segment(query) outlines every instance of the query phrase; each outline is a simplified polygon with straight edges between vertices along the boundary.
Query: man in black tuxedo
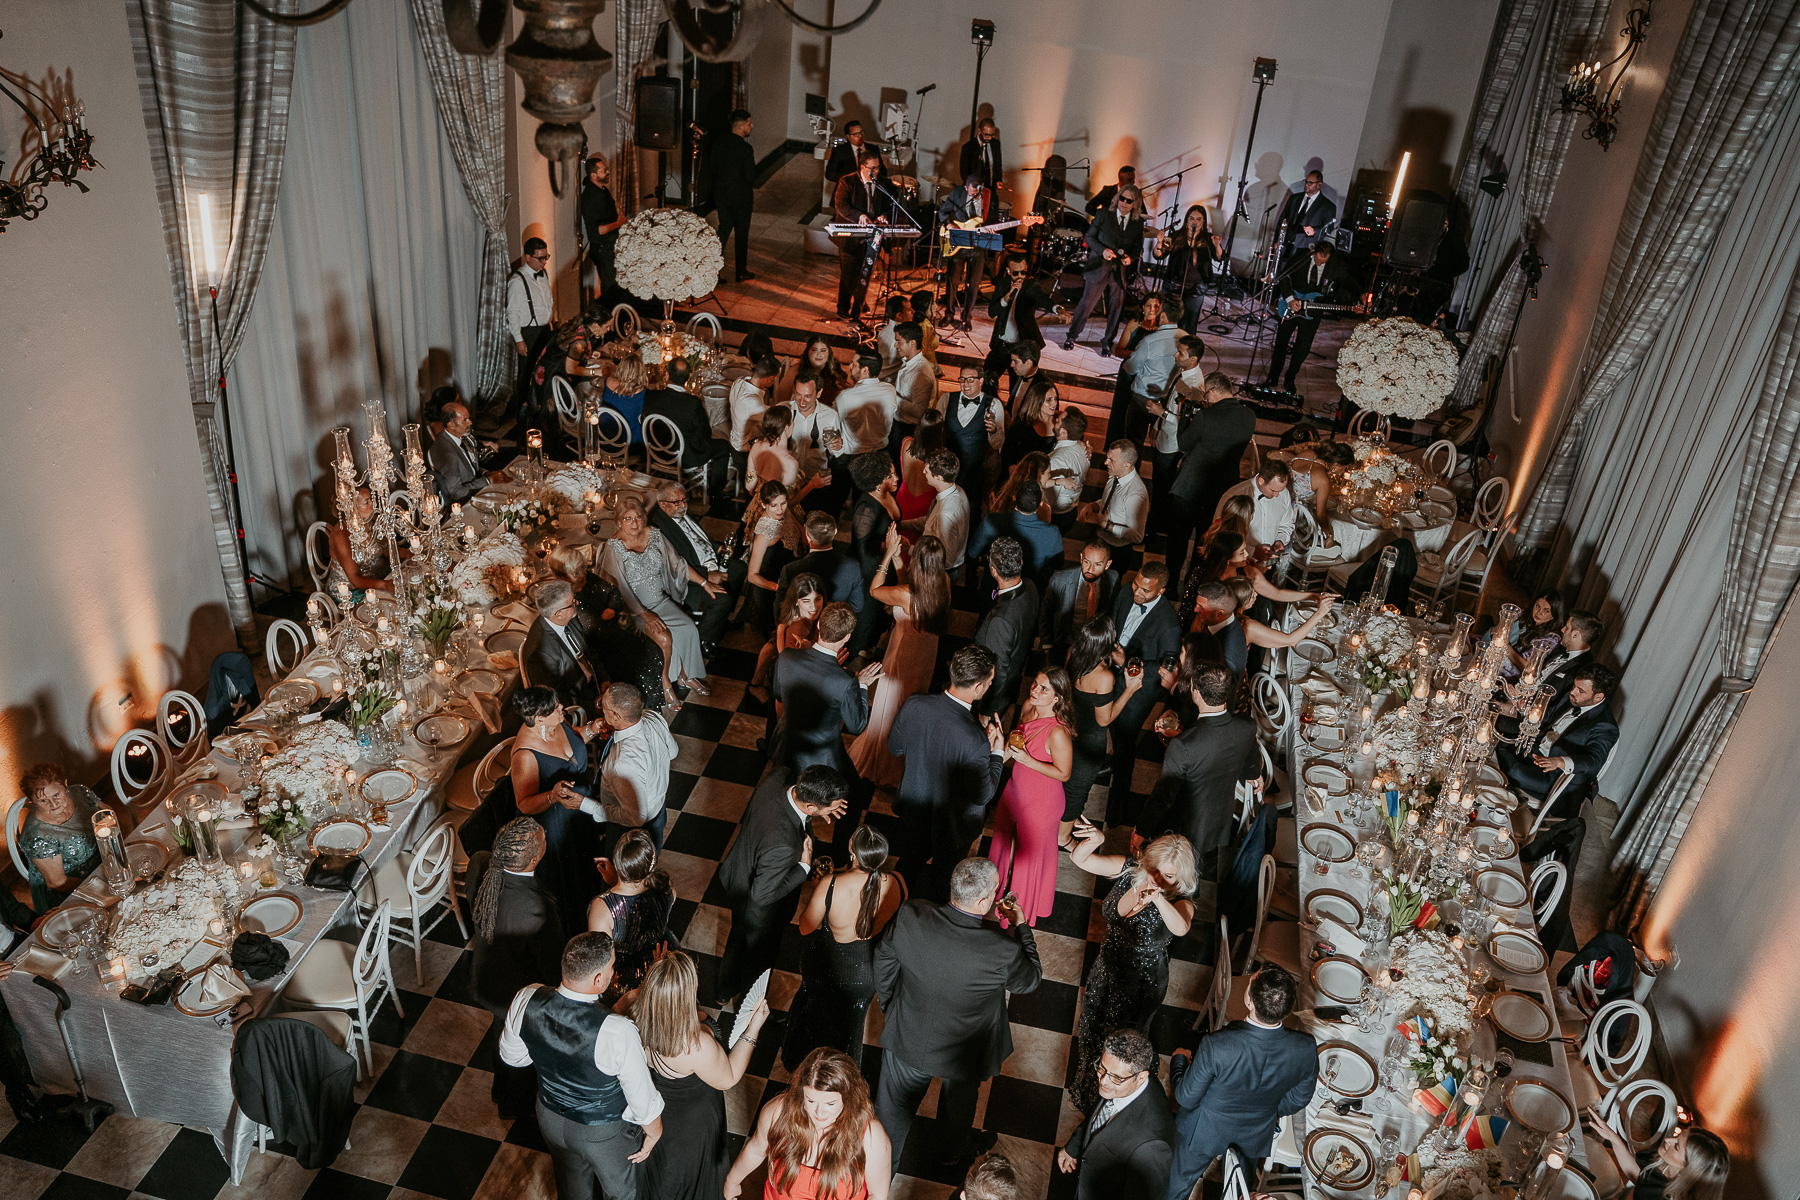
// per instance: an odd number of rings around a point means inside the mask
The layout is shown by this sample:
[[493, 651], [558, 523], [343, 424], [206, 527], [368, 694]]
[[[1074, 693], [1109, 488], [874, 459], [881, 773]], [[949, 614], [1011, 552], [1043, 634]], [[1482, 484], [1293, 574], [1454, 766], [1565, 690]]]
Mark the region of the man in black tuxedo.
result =
[[1305, 361], [1322, 318], [1309, 310], [1297, 294], [1313, 297], [1311, 303], [1340, 304], [1350, 302], [1352, 285], [1347, 267], [1330, 242], [1321, 241], [1311, 247], [1311, 254], [1297, 256], [1277, 280], [1275, 291], [1280, 300], [1282, 316], [1273, 346], [1265, 386], [1274, 388], [1279, 376], [1287, 393], [1295, 393], [1297, 374]]
[[869, 716], [868, 690], [880, 675], [880, 663], [873, 664], [855, 677], [839, 664], [837, 655], [847, 644], [855, 628], [856, 615], [846, 604], [830, 603], [821, 611], [816, 627], [816, 640], [812, 646], [786, 650], [778, 654], [773, 672], [773, 694], [780, 713], [773, 761], [796, 771], [811, 765], [829, 765], [849, 780], [856, 777], [841, 737], [845, 733], [858, 734], [865, 728]]
[[728, 241], [736, 234], [735, 257], [736, 279], [740, 283], [756, 277], [747, 269], [748, 240], [751, 214], [753, 209], [756, 171], [755, 152], [747, 140], [753, 129], [752, 114], [739, 108], [731, 113], [729, 132], [717, 135], [712, 143], [709, 164], [713, 202], [718, 212], [718, 227], [722, 254]]
[[[466, 503], [488, 483], [503, 478], [499, 472], [483, 473], [480, 464], [481, 447], [472, 434], [473, 423], [467, 405], [458, 399], [444, 404], [440, 412], [445, 425], [427, 452], [438, 491], [448, 518], [448, 506], [454, 503]], [[450, 530], [454, 534], [461, 530]]]
[[815, 511], [807, 514], [803, 528], [809, 551], [785, 565], [778, 579], [778, 594], [785, 598], [794, 579], [803, 574], [814, 574], [823, 584], [827, 603], [847, 603], [854, 612], [860, 613], [864, 600], [863, 578], [860, 563], [837, 547], [838, 520], [831, 512]]
[[[555, 897], [538, 882], [535, 873], [547, 846], [543, 827], [530, 817], [517, 817], [499, 828], [493, 850], [470, 855], [467, 883], [475, 934], [472, 944], [471, 990], [477, 1002], [503, 1022], [518, 991], [533, 984], [555, 985], [561, 978], [560, 960], [565, 941], [561, 916]], [[535, 1092], [535, 1074], [528, 1068], [514, 1068], [497, 1063], [490, 1093], [502, 1113], [513, 1120], [530, 1110]]]
[[584, 626], [570, 583], [553, 579], [537, 587], [536, 598], [540, 615], [531, 625], [521, 651], [521, 662], [532, 686], [552, 688], [563, 705], [578, 705], [592, 712], [597, 710], [598, 684], [608, 679], [603, 667], [590, 654]]
[[1302, 1110], [1313, 1093], [1318, 1069], [1316, 1045], [1311, 1035], [1281, 1025], [1293, 1008], [1298, 989], [1294, 977], [1278, 966], [1265, 965], [1251, 979], [1246, 992], [1251, 1015], [1201, 1039], [1197, 1051], [1176, 1050], [1171, 1065], [1172, 1086], [1178, 1109], [1175, 1119], [1177, 1139], [1165, 1200], [1186, 1200], [1213, 1160], [1233, 1144], [1245, 1153], [1251, 1179], [1271, 1148], [1278, 1119]]
[[1097, 352], [1103, 357], [1110, 357], [1124, 318], [1125, 276], [1141, 253], [1143, 244], [1143, 219], [1137, 213], [1139, 191], [1134, 187], [1120, 189], [1111, 206], [1095, 216], [1087, 231], [1083, 294], [1073, 314], [1063, 345], [1064, 350], [1073, 350], [1087, 320], [1104, 295], [1109, 309], [1104, 340]]
[[1593, 793], [1599, 773], [1621, 734], [1609, 697], [1618, 679], [1610, 667], [1590, 661], [1573, 669], [1569, 694], [1548, 707], [1535, 748], [1528, 755], [1503, 745], [1497, 749], [1499, 764], [1514, 785], [1540, 802], [1556, 794], [1550, 815], [1562, 820], [1576, 815], [1582, 802]]
[[1112, 567], [1112, 547], [1097, 538], [1082, 549], [1077, 566], [1064, 568], [1051, 574], [1040, 603], [1039, 639], [1053, 662], [1060, 662], [1076, 629], [1097, 616], [1111, 616], [1114, 611], [1120, 576]]
[[1240, 460], [1256, 429], [1256, 414], [1235, 395], [1235, 382], [1221, 371], [1206, 375], [1198, 406], [1178, 433], [1182, 462], [1168, 493], [1165, 559], [1176, 580], [1184, 577], [1189, 545], [1196, 531], [1207, 529], [1223, 493], [1239, 482]]
[[[1543, 661], [1535, 687], [1547, 684], [1552, 688], [1551, 707], [1557, 706], [1567, 699], [1577, 671], [1594, 663], [1593, 648], [1605, 635], [1604, 625], [1594, 613], [1584, 610], [1571, 610], [1558, 634], [1559, 642]], [[1508, 738], [1516, 736], [1518, 727], [1517, 711], [1530, 699], [1530, 693], [1515, 682], [1502, 681], [1500, 711], [1496, 724], [1498, 730]]]
[[995, 669], [993, 652], [973, 643], [952, 654], [949, 664], [950, 687], [943, 694], [916, 694], [906, 700], [894, 719], [887, 741], [888, 752], [905, 758], [904, 773], [892, 808], [902, 825], [901, 868], [911, 894], [941, 901], [948, 897], [951, 870], [979, 835], [1004, 762], [1002, 735], [998, 721], [980, 719], [973, 709], [992, 685]]
[[662, 532], [665, 538], [703, 583], [690, 578], [684, 606], [698, 615], [697, 626], [703, 653], [709, 655], [726, 628], [732, 610], [742, 593], [748, 573], [748, 564], [742, 560], [721, 562], [717, 547], [689, 511], [687, 490], [681, 483], [668, 483], [663, 486], [650, 513], [650, 523]]
[[[888, 225], [892, 204], [876, 183], [881, 160], [871, 151], [865, 151], [859, 160], [857, 170], [838, 179], [833, 198], [833, 213], [837, 224]], [[864, 267], [870, 252], [872, 235], [838, 237], [840, 275], [836, 314], [841, 319], [856, 321], [860, 319], [866, 300], [866, 288], [862, 282]]]
[[844, 139], [834, 146], [828, 159], [825, 174], [826, 181], [833, 185], [846, 174], [855, 173], [860, 156], [864, 153], [876, 153], [878, 160], [878, 180], [885, 185], [890, 181], [885, 162], [880, 160], [878, 149], [872, 146], [865, 146], [866, 136], [862, 123], [856, 119], [845, 123], [843, 127]]
[[1014, 702], [1039, 623], [1039, 605], [1036, 584], [1025, 577], [1025, 553], [1019, 541], [1009, 536], [994, 539], [987, 551], [989, 569], [996, 586], [996, 599], [976, 629], [975, 642], [991, 650], [996, 660], [995, 680], [975, 710], [982, 716], [999, 716]]
[[1337, 216], [1336, 204], [1322, 193], [1322, 174], [1317, 170], [1306, 173], [1301, 191], [1289, 194], [1284, 202], [1277, 219], [1277, 228], [1285, 222], [1286, 236], [1282, 252], [1282, 263], [1285, 268], [1294, 253], [1311, 248], [1320, 243], [1326, 229]]
[[1023, 254], [1008, 254], [1002, 261], [993, 297], [986, 311], [994, 323], [989, 351], [983, 365], [984, 374], [997, 390], [998, 379], [1009, 369], [1012, 356], [1021, 345], [1028, 343], [1040, 350], [1044, 343], [1037, 314], [1051, 310], [1054, 302], [1037, 280], [1031, 279]]
[[683, 438], [681, 465], [683, 472], [706, 469], [709, 489], [714, 492], [723, 485], [724, 469], [730, 450], [727, 440], [714, 438], [703, 400], [687, 390], [691, 369], [685, 359], [674, 357], [665, 365], [669, 386], [648, 391], [644, 398], [642, 417], [660, 415], [673, 422]]
[[1156, 1076], [1158, 1061], [1155, 1047], [1141, 1031], [1128, 1027], [1107, 1034], [1098, 1066], [1100, 1107], [1078, 1125], [1057, 1155], [1057, 1167], [1064, 1173], [1076, 1172], [1076, 1200], [1163, 1200], [1169, 1176], [1175, 1130], [1166, 1095]]
[[934, 1077], [942, 1080], [936, 1122], [951, 1140], [936, 1147], [939, 1162], [958, 1162], [994, 1143], [990, 1133], [972, 1148], [970, 1136], [980, 1085], [998, 1073], [1013, 1049], [1007, 1010], [1007, 993], [1028, 993], [1039, 987], [1042, 975], [1031, 927], [1020, 923], [1016, 907], [1001, 910], [1013, 925], [1011, 934], [985, 922], [1000, 882], [997, 865], [983, 857], [958, 861], [950, 875], [949, 902], [945, 906], [913, 898], [901, 907], [875, 948], [876, 994], [885, 1017], [882, 1066], [874, 1100], [876, 1114], [891, 1141], [894, 1170], [901, 1171], [906, 1140], [916, 1112]]
[[755, 790], [732, 846], [718, 868], [717, 878], [733, 917], [719, 972], [716, 995], [721, 1003], [742, 995], [763, 971], [775, 965], [783, 933], [795, 914], [799, 893], [812, 868], [813, 852], [810, 824], [814, 818], [840, 818], [846, 810], [846, 779], [836, 769], [815, 764], [797, 772], [778, 764]]
[[995, 189], [1004, 183], [1001, 149], [997, 139], [997, 125], [991, 118], [982, 118], [976, 125], [973, 137], [962, 146], [959, 156], [958, 179], [965, 179], [974, 174], [990, 198], [997, 194]]
[[1228, 712], [1234, 679], [1223, 664], [1203, 663], [1180, 683], [1191, 691], [1197, 714], [1189, 727], [1169, 743], [1164, 756], [1162, 773], [1141, 813], [1131, 842], [1134, 848], [1166, 833], [1178, 833], [1191, 843], [1201, 879], [1218, 881], [1221, 852], [1228, 849], [1233, 839], [1236, 812], [1235, 789], [1240, 782], [1254, 782], [1261, 778], [1261, 762], [1253, 722]]
[[1138, 738], [1148, 713], [1164, 694], [1157, 669], [1164, 659], [1178, 656], [1180, 648], [1180, 621], [1166, 593], [1169, 576], [1167, 565], [1157, 561], [1144, 564], [1134, 576], [1131, 589], [1117, 596], [1112, 614], [1120, 645], [1114, 652], [1114, 664], [1123, 668], [1129, 659], [1139, 659], [1145, 673], [1143, 686], [1123, 707], [1109, 727], [1113, 746], [1112, 775], [1105, 820], [1108, 827], [1131, 824], [1136, 814], [1132, 788]]

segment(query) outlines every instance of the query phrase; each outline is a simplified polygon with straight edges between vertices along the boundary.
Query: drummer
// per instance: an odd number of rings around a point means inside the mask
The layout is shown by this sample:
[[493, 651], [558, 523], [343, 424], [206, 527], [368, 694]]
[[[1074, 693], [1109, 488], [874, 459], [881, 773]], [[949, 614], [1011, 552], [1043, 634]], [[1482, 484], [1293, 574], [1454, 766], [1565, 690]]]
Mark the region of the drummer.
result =
[[[827, 162], [825, 176], [827, 183], [834, 187], [839, 178], [854, 171], [859, 157], [865, 146], [865, 135], [861, 121], [851, 120], [844, 125], [844, 138], [834, 146]], [[868, 149], [878, 158], [877, 182], [887, 187], [890, 181], [889, 172], [880, 148], [872, 145]]]

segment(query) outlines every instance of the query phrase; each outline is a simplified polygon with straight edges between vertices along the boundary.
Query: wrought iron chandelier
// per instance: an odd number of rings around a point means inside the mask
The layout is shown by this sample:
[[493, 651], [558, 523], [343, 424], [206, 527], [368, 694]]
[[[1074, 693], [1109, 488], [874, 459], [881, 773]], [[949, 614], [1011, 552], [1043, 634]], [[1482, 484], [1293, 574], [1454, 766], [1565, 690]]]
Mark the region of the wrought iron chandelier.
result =
[[[85, 126], [83, 106], [78, 100], [62, 105], [60, 122], [55, 117], [56, 105], [47, 95], [24, 80], [23, 76], [0, 72], [0, 92], [15, 103], [37, 131], [38, 149], [11, 173], [6, 172], [4, 159], [0, 159], [0, 233], [4, 233], [11, 219], [34, 220], [49, 204], [43, 188], [55, 181], [87, 193], [89, 187], [78, 178], [79, 173], [101, 166], [91, 153], [93, 135]], [[51, 115], [55, 137], [38, 116], [31, 101]], [[8, 84], [8, 80], [26, 93], [24, 98]]]
[[[1610, 147], [1618, 128], [1617, 114], [1622, 100], [1622, 87], [1640, 46], [1647, 38], [1651, 15], [1651, 0], [1647, 0], [1642, 7], [1629, 10], [1626, 27], [1620, 32], [1627, 44], [1613, 59], [1603, 64], [1597, 60], [1592, 66], [1580, 61], [1572, 67], [1561, 94], [1561, 109], [1566, 113], [1579, 111], [1590, 119], [1583, 133], [1584, 138], [1598, 141], [1604, 151]], [[1610, 82], [1602, 85], [1610, 73]]]

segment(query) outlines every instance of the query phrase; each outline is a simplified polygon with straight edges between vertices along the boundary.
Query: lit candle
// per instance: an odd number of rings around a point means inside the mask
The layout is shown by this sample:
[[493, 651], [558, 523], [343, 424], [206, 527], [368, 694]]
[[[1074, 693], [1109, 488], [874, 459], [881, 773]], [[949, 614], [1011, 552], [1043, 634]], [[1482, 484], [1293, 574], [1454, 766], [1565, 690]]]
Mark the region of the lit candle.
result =
[[344, 691], [344, 682], [341, 677], [337, 677], [332, 680], [332, 688], [334, 699], [341, 697]]
[[251, 863], [246, 861], [237, 864], [237, 870], [241, 879], [247, 882], [252, 876], [254, 868]]
[[440, 677], [447, 676], [449, 669], [449, 665], [446, 660], [440, 658], [434, 661], [433, 668], [435, 674]]
[[1424, 701], [1429, 694], [1429, 685], [1425, 675], [1422, 671], [1415, 678], [1412, 694], [1415, 700]]
[[109, 962], [109, 974], [115, 981], [123, 982], [126, 972], [126, 960], [124, 956], [115, 954]]
[[1374, 754], [1374, 748], [1371, 740], [1365, 738], [1361, 743], [1360, 752], [1363, 757], [1372, 757]]
[[1469, 847], [1465, 845], [1459, 846], [1456, 857], [1459, 863], [1466, 864], [1470, 861], [1471, 855], [1471, 851]]
[[485, 611], [478, 610], [474, 612], [472, 620], [473, 628], [476, 633], [480, 633], [484, 627], [485, 621]]
[[459, 517], [462, 510], [462, 506], [460, 502], [453, 502], [451, 506], [451, 515], [453, 519]]
[[208, 921], [208, 931], [211, 936], [218, 937], [222, 935], [224, 931], [224, 923], [222, 918], [215, 916]]
[[1453, 736], [1446, 734], [1442, 740], [1439, 747], [1441, 755], [1447, 757], [1453, 752], [1455, 744]]
[[541, 431], [534, 429], [527, 430], [527, 442], [528, 448], [535, 449], [541, 449], [543, 444], [543, 440]]
[[377, 632], [384, 634], [388, 632], [389, 628], [389, 619], [384, 615], [380, 615], [377, 621]]
[[1364, 703], [1361, 708], [1360, 713], [1360, 721], [1366, 727], [1372, 718], [1372, 708], [1368, 703]]
[[1418, 810], [1414, 809], [1408, 811], [1406, 818], [1406, 824], [1409, 829], [1416, 829], [1419, 823], [1420, 819]]
[[395, 703], [394, 710], [398, 717], [404, 718], [409, 709], [409, 703], [406, 699], [402, 698]]

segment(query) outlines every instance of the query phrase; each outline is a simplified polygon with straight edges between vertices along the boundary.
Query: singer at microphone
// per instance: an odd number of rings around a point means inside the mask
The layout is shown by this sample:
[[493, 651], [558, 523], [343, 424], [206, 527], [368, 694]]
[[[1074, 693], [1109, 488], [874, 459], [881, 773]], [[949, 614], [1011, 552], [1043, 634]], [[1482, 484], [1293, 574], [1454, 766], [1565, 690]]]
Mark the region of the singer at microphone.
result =
[[[844, 125], [844, 140], [834, 146], [827, 162], [825, 177], [828, 183], [835, 185], [840, 178], [855, 171], [859, 157], [865, 148], [865, 134], [861, 121], [851, 120]], [[880, 164], [876, 179], [885, 186], [889, 180], [889, 174], [885, 160], [878, 151], [869, 146], [871, 152], [876, 153]]]

